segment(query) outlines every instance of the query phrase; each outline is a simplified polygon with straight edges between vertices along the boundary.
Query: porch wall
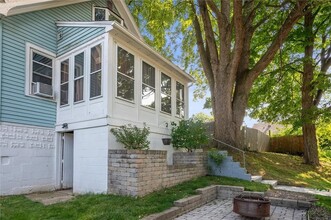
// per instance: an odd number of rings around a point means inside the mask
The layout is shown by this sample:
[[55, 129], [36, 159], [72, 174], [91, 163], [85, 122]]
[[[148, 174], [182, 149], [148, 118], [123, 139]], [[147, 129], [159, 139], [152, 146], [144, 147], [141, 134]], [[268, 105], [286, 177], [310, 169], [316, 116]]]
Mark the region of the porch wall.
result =
[[[207, 175], [207, 168], [206, 164], [207, 160], [206, 154], [202, 153], [195, 153], [187, 156], [182, 152], [174, 152], [174, 165], [167, 165], [166, 151], [151, 150], [147, 151], [133, 150], [109, 150], [108, 155], [108, 192], [114, 194], [136, 196], [142, 196], [152, 192], [163, 188], [170, 187], [182, 182], [187, 181], [195, 177]], [[183, 161], [176, 161], [181, 158], [187, 158]]]

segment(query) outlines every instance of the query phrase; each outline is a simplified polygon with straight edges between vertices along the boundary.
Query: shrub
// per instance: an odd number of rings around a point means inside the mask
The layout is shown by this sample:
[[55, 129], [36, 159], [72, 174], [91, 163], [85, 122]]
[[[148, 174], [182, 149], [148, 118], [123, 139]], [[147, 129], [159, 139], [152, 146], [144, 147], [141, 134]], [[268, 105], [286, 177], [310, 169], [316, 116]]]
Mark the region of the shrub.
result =
[[178, 125], [174, 123], [171, 124], [173, 125], [171, 135], [173, 146], [178, 149], [179, 148], [184, 148], [191, 152], [195, 149], [198, 149], [202, 147], [202, 145], [207, 144], [209, 140], [209, 136], [208, 136], [206, 128], [203, 123], [202, 121], [198, 120], [188, 119], [190, 120], [181, 120]]
[[116, 138], [117, 142], [119, 142], [123, 144], [126, 149], [141, 149], [139, 150], [149, 149], [149, 145], [150, 143], [147, 139], [148, 136], [150, 132], [148, 127], [144, 124], [144, 128], [138, 128], [137, 126], [133, 126], [130, 124], [122, 126], [119, 128], [113, 128], [111, 129], [111, 133], [113, 133]]
[[222, 154], [217, 150], [215, 149], [210, 149], [212, 150], [208, 151], [208, 156], [211, 160], [215, 162], [216, 165], [221, 165], [226, 156]]

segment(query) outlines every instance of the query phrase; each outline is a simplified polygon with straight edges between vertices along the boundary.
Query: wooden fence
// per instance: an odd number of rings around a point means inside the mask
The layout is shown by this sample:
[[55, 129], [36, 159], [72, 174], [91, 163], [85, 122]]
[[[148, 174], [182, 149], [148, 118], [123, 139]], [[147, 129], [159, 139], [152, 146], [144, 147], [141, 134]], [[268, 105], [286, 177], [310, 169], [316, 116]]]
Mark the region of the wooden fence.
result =
[[272, 152], [283, 153], [287, 153], [296, 155], [300, 155], [303, 154], [304, 150], [304, 146], [303, 137], [302, 135], [300, 136], [292, 136], [274, 137], [270, 138], [269, 151]]
[[[257, 151], [261, 152], [268, 151], [269, 141], [269, 136], [258, 130], [252, 128], [242, 127], [241, 129], [242, 135], [242, 139], [240, 144], [240, 148], [242, 149], [246, 149], [252, 151]], [[213, 134], [214, 130], [214, 122], [208, 122], [210, 123], [206, 123], [207, 129], [207, 131], [211, 134]]]
[[[290, 154], [299, 155], [303, 154], [304, 150], [303, 136], [293, 136], [273, 137], [271, 138], [266, 134], [256, 129], [244, 127], [241, 128], [242, 135], [242, 139], [240, 143], [240, 148], [251, 151], [266, 152], [288, 153]], [[209, 122], [211, 123], [206, 123], [207, 129], [210, 134], [213, 134], [214, 130], [214, 122]]]

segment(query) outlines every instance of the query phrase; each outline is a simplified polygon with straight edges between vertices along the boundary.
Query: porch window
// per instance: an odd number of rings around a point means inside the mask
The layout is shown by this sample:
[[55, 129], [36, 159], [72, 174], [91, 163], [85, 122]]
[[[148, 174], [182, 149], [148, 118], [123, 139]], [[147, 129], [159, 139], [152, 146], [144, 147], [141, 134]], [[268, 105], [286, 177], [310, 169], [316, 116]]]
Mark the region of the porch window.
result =
[[142, 62], [142, 105], [147, 107], [155, 109], [155, 68], [148, 64], [144, 62]]
[[84, 52], [81, 53], [75, 56], [75, 62], [74, 79], [74, 102], [78, 102], [83, 100], [84, 98]]
[[118, 47], [117, 62], [117, 97], [130, 101], [134, 101], [134, 56], [130, 53], [120, 47]]
[[61, 62], [61, 73], [60, 88], [61, 92], [60, 93], [60, 105], [63, 106], [68, 104], [69, 96], [69, 59], [65, 60], [66, 61]]
[[171, 114], [171, 78], [165, 74], [163, 73], [161, 73], [161, 111], [167, 113]]
[[102, 78], [101, 80], [102, 75], [101, 72], [102, 74], [101, 68], [102, 70], [102, 48], [101, 44], [100, 44], [90, 49], [92, 50], [91, 51], [90, 76], [90, 98], [94, 98], [100, 96], [101, 96], [101, 88]]
[[178, 82], [176, 82], [176, 116], [181, 117], [179, 118], [184, 118], [185, 114], [184, 109], [184, 85]]

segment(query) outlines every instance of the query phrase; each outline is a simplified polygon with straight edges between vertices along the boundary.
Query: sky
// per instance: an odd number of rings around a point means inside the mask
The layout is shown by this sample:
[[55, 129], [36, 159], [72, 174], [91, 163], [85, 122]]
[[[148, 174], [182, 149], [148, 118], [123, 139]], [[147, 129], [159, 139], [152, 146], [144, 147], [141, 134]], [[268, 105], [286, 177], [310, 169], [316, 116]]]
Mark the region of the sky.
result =
[[[204, 104], [205, 100], [201, 99], [194, 101], [193, 98], [194, 85], [189, 88], [189, 117], [200, 112], [202, 112], [208, 115], [212, 114], [211, 113], [211, 109], [203, 109]], [[256, 123], [258, 123], [258, 121], [247, 116], [246, 116], [244, 120], [244, 125], [251, 128]]]

